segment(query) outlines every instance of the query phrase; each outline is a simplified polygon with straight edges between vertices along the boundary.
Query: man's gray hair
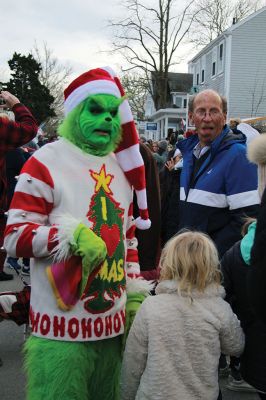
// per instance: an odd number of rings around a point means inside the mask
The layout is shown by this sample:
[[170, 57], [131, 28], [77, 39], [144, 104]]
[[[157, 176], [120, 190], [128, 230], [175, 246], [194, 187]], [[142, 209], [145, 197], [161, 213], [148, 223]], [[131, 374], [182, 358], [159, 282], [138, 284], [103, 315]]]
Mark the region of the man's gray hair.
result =
[[[191, 112], [195, 111], [194, 110], [194, 103], [196, 98], [201, 92], [198, 93], [194, 95], [189, 97], [188, 107], [188, 111]], [[213, 90], [213, 92], [217, 94], [221, 100], [222, 104], [222, 107], [223, 113], [227, 113], [227, 100], [225, 96], [222, 96], [217, 92]]]

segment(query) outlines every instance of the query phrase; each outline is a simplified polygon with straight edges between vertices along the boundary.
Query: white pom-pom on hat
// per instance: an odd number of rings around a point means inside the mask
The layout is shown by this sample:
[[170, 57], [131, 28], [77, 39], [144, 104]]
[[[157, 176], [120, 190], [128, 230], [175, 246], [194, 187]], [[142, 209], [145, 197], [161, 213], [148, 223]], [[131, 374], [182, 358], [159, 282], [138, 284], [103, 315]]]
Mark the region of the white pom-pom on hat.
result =
[[263, 192], [266, 186], [266, 134], [261, 134], [261, 135], [251, 141], [248, 145], [247, 156], [249, 160], [253, 163], [258, 165], [258, 189], [260, 197], [262, 197]]

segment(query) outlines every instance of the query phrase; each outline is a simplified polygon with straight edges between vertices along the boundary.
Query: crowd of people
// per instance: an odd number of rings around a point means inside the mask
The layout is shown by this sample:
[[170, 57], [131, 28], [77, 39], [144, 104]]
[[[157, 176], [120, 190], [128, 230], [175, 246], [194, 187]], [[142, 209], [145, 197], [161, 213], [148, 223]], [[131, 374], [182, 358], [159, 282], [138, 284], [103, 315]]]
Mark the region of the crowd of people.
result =
[[[174, 132], [165, 139], [153, 142], [140, 135], [138, 149], [131, 160], [128, 148], [138, 145], [138, 140], [124, 144], [119, 134], [132, 134], [128, 114], [119, 120], [117, 111], [124, 98], [117, 91], [117, 80], [100, 70], [100, 77], [115, 87], [114, 96], [88, 89], [88, 85], [99, 71], [83, 75], [66, 89], [66, 117], [59, 129], [62, 139], [46, 147], [42, 135], [36, 145], [38, 127], [31, 113], [9, 92], [1, 92], [0, 96], [15, 114], [14, 122], [0, 114], [1, 195], [0, 238], [7, 252], [0, 253], [0, 280], [13, 279], [3, 269], [6, 264], [28, 276], [32, 267], [32, 288], [27, 287], [25, 296], [15, 292], [9, 307], [7, 297], [0, 294], [0, 318], [11, 319], [18, 324], [27, 323], [30, 297], [32, 308], [30, 317], [33, 333], [26, 345], [29, 399], [45, 399], [49, 389], [49, 399], [73, 399], [73, 392], [81, 400], [86, 400], [93, 392], [93, 398], [104, 400], [156, 399], [209, 400], [223, 399], [217, 373], [228, 375], [227, 387], [232, 390], [256, 392], [261, 399], [266, 399], [266, 321], [264, 301], [266, 290], [266, 252], [265, 248], [266, 214], [266, 135], [260, 134], [248, 125], [236, 119], [227, 124], [227, 100], [212, 90], [205, 90], [191, 97], [188, 106], [189, 119], [196, 126], [193, 133]], [[76, 370], [72, 385], [61, 386], [72, 364]], [[27, 305], [27, 312], [18, 319], [17, 308], [20, 302]], [[65, 370], [59, 378], [55, 372], [63, 355]], [[120, 168], [135, 190], [134, 199], [130, 201], [130, 192]], [[58, 218], [65, 210], [80, 221]], [[80, 305], [83, 301], [91, 319], [87, 320]], [[145, 172], [146, 184], [136, 181]], [[87, 227], [82, 218], [83, 210], [90, 223]], [[150, 285], [138, 290], [136, 282]], [[86, 171], [92, 179], [93, 185], [88, 185]], [[114, 377], [107, 376], [111, 364]], [[77, 197], [71, 200], [71, 186]], [[61, 255], [52, 263], [51, 255]], [[109, 187], [118, 178], [118, 186]], [[84, 79], [87, 86], [80, 91]], [[96, 383], [102, 386], [97, 394]], [[134, 218], [139, 229], [134, 230]], [[23, 177], [16, 182], [21, 170]], [[116, 303], [114, 314], [110, 311]], [[120, 167], [114, 160], [113, 151]]]

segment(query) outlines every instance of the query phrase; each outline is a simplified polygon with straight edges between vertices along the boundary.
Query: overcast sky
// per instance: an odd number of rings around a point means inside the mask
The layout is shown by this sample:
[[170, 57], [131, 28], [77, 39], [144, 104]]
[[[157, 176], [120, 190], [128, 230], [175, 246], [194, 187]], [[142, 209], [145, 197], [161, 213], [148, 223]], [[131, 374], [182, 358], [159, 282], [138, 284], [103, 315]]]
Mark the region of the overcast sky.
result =
[[[23, 0], [0, 0], [0, 15], [1, 39], [0, 62], [0, 80], [8, 80], [8, 66], [7, 62], [12, 56], [15, 51], [26, 55], [32, 50], [35, 41], [40, 49], [44, 41], [59, 61], [64, 64], [69, 63], [73, 68], [73, 78], [89, 69], [100, 66], [109, 65], [118, 70], [122, 63], [121, 59], [100, 52], [108, 49], [111, 31], [107, 28], [108, 20], [124, 14], [124, 10], [120, 5], [124, 0]], [[176, 68], [181, 72], [187, 72], [186, 63]]]

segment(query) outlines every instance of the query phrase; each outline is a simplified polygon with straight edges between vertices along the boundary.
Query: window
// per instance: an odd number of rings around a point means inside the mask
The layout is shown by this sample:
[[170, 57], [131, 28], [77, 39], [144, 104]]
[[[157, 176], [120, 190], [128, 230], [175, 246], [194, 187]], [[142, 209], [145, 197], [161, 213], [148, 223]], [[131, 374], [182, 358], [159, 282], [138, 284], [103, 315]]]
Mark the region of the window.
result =
[[214, 78], [216, 76], [217, 72], [217, 60], [219, 63], [219, 46], [215, 46], [212, 50], [211, 63], [211, 77]]
[[212, 76], [215, 76], [216, 72], [216, 62], [213, 62], [212, 65]]
[[198, 62], [195, 65], [195, 74], [193, 78], [193, 84], [194, 86], [199, 85], [200, 75], [200, 61], [196, 61]]
[[218, 66], [217, 70], [218, 69], [217, 73], [219, 73], [219, 74], [223, 72], [224, 65], [225, 51], [224, 43], [220, 43], [218, 51], [219, 52], [218, 57], [218, 63], [217, 68]]
[[183, 107], [186, 108], [187, 108], [187, 101], [186, 97], [183, 101]]
[[219, 49], [219, 58], [221, 62], [223, 58], [223, 44], [224, 43], [220, 44]]
[[182, 97], [176, 97], [175, 102], [175, 103], [177, 107], [178, 108], [182, 108]]
[[201, 74], [201, 83], [203, 83], [205, 79], [205, 73], [204, 69], [202, 69]]

